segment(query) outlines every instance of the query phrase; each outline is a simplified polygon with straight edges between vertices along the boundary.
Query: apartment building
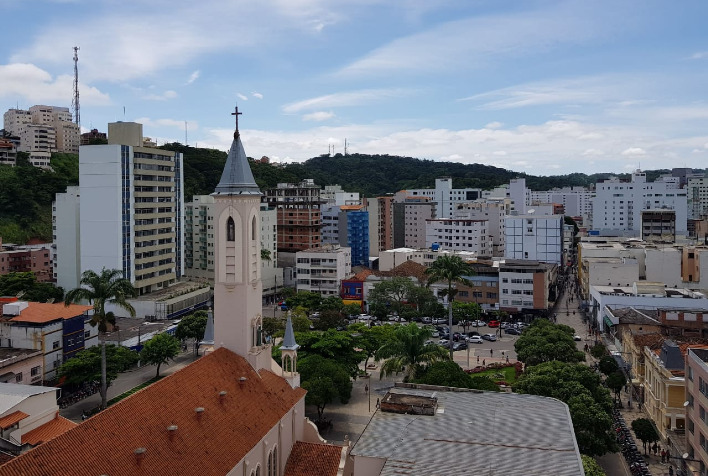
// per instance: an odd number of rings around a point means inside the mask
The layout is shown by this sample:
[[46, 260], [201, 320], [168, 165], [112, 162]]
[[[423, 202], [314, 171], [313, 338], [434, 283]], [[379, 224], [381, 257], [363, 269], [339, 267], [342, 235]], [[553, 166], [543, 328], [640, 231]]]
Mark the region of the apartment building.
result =
[[0, 347], [41, 350], [43, 358], [42, 367], [43, 375], [30, 375], [26, 378], [33, 378], [31, 383], [50, 380], [56, 377], [56, 371], [60, 365], [81, 350], [98, 344], [98, 327], [90, 325], [92, 306], [74, 304], [67, 306], [62, 303], [40, 303], [15, 300], [4, 304], [0, 321]]
[[685, 373], [686, 377], [686, 386], [685, 401], [689, 403], [686, 406], [686, 442], [688, 458], [694, 461], [682, 463], [695, 474], [706, 476], [708, 469], [708, 349], [687, 348]]
[[52, 224], [53, 234], [52, 253], [53, 275], [54, 280], [58, 286], [68, 290], [76, 288], [80, 280], [81, 272], [80, 207], [80, 186], [68, 186], [66, 193], [56, 193], [52, 208]]
[[91, 145], [92, 143], [101, 142], [103, 143], [107, 142], [107, 134], [104, 132], [99, 132], [98, 129], [92, 129], [91, 131], [81, 134], [80, 145]]
[[704, 216], [708, 215], [708, 177], [694, 177], [687, 180], [687, 197], [689, 218], [694, 219], [699, 219]]
[[487, 229], [492, 256], [504, 256], [505, 242], [505, 223], [504, 218], [511, 213], [513, 206], [511, 199], [507, 198], [489, 198], [487, 199], [479, 199], [472, 202], [460, 203], [453, 215], [453, 218], [487, 220]]
[[38, 281], [43, 282], [54, 282], [52, 259], [51, 256], [51, 244], [25, 245], [3, 245], [0, 239], [0, 275], [3, 275], [16, 272], [29, 272], [33, 273]]
[[281, 252], [293, 252], [307, 250], [320, 247], [322, 242], [321, 235], [322, 222], [321, 217], [321, 207], [324, 202], [320, 194], [320, 186], [314, 184], [313, 179], [306, 179], [297, 184], [287, 183], [279, 183], [276, 188], [265, 190], [262, 200], [268, 207], [277, 209], [278, 225], [277, 249]]
[[297, 282], [296, 291], [308, 291], [318, 293], [324, 297], [331, 296], [339, 296], [342, 281], [351, 275], [352, 258], [350, 248], [336, 245], [324, 245], [320, 247], [302, 251], [296, 252], [296, 274]]
[[[140, 295], [163, 289], [175, 283], [184, 273], [184, 214], [182, 154], [143, 146], [142, 124], [126, 122], [108, 124], [108, 145], [82, 146], [79, 156], [80, 204], [80, 256], [81, 270], [119, 269], [138, 291]], [[57, 241], [68, 239], [58, 234]]]
[[30, 162], [37, 166], [48, 166], [50, 157], [52, 152], [78, 153], [80, 142], [80, 129], [78, 125], [72, 122], [71, 112], [65, 107], [35, 105], [26, 110], [10, 109], [4, 113], [4, 127], [7, 132], [20, 137], [20, 146], [18, 150], [30, 153]]
[[533, 207], [537, 203], [549, 203], [562, 205], [566, 216], [570, 216], [575, 218], [580, 217], [583, 224], [592, 223], [594, 192], [584, 187], [575, 186], [573, 187], [556, 188], [546, 191], [529, 191], [529, 205]]
[[17, 147], [15, 142], [3, 136], [0, 136], [0, 165], [16, 166], [17, 151]]
[[320, 196], [322, 200], [329, 204], [337, 206], [346, 205], [359, 205], [361, 202], [358, 192], [347, 192], [343, 190], [340, 185], [326, 185], [321, 191]]
[[386, 197], [363, 198], [362, 202], [369, 213], [369, 250], [370, 256], [378, 257], [380, 252], [393, 248], [394, 235], [393, 222], [393, 206], [394, 200], [392, 196], [384, 196]]
[[457, 204], [476, 200], [482, 196], [482, 189], [474, 188], [452, 189], [452, 177], [435, 178], [435, 189], [416, 189], [406, 190], [398, 193], [404, 193], [406, 197], [426, 197], [432, 202], [436, 202], [436, 215], [432, 218], [451, 218], [455, 209]]
[[489, 223], [487, 219], [469, 219], [454, 218], [450, 219], [430, 219], [426, 220], [425, 236], [425, 246], [429, 248], [436, 245], [445, 250], [462, 250], [474, 253], [478, 255], [489, 256], [493, 255], [493, 248], [491, 245], [491, 237], [488, 231]]
[[557, 280], [558, 266], [552, 263], [527, 260], [514, 260], [508, 259], [499, 263], [499, 309], [512, 313], [521, 313], [539, 315], [546, 315], [556, 300], [558, 292], [557, 287]]
[[563, 265], [563, 217], [559, 215], [537, 215], [514, 215], [505, 217], [505, 257], [509, 259], [538, 261], [555, 264], [559, 266]]
[[41, 350], [0, 347], [0, 383], [15, 383], [25, 385], [43, 385], [43, 355]]
[[652, 183], [646, 181], [646, 173], [638, 170], [632, 174], [631, 181], [627, 182], [614, 178], [600, 182], [596, 184], [596, 195], [593, 201], [593, 229], [602, 234], [616, 234], [636, 237], [640, 236], [641, 226], [641, 210], [664, 209], [675, 211], [676, 235], [686, 236], [687, 232], [687, 191], [680, 188], [680, 179], [676, 177], [663, 177]]
[[393, 206], [393, 246], [396, 248], [406, 247], [415, 248], [422, 248], [426, 247], [426, 224], [428, 220], [436, 217], [437, 213], [437, 203], [432, 201], [429, 197], [422, 197], [402, 196], [402, 191], [396, 194]]
[[641, 234], [641, 239], [645, 241], [651, 241], [667, 243], [672, 243], [676, 241], [676, 214], [675, 210], [659, 209], [641, 210], [641, 222], [640, 226]]

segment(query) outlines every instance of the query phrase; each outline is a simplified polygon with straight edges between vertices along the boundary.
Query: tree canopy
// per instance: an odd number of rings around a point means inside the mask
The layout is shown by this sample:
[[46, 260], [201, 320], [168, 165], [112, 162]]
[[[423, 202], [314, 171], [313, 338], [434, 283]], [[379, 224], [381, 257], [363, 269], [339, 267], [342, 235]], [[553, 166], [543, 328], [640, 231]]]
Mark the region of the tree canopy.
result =
[[414, 379], [421, 366], [428, 365], [439, 361], [448, 359], [447, 351], [442, 347], [434, 343], [425, 344], [430, 338], [433, 332], [427, 327], [419, 328], [416, 324], [412, 323], [405, 326], [399, 326], [395, 328], [393, 339], [383, 345], [375, 354], [376, 360], [384, 360], [380, 370], [381, 378], [394, 373], [405, 372], [405, 381]]
[[[80, 351], [72, 358], [63, 363], [58, 370], [58, 374], [66, 384], [75, 385], [80, 385], [86, 382], [99, 382], [101, 379], [101, 346], [94, 346], [84, 350]], [[119, 373], [126, 370], [136, 364], [139, 359], [139, 355], [134, 351], [122, 346], [106, 345], [106, 356], [107, 370], [106, 377], [108, 386], [117, 377]]]
[[642, 441], [645, 453], [647, 452], [647, 445], [660, 439], [660, 438], [652, 421], [646, 418], [639, 418], [631, 422], [631, 427], [638, 439]]
[[64, 292], [62, 288], [46, 282], [38, 282], [33, 272], [12, 272], [4, 275], [0, 275], [0, 296], [16, 296], [22, 292], [22, 299], [35, 302], [46, 302], [51, 299], [61, 302], [64, 298]]
[[549, 361], [574, 362], [583, 362], [586, 358], [583, 352], [577, 350], [576, 344], [573, 338], [574, 329], [566, 325], [554, 324], [544, 319], [536, 319], [523, 333], [515, 343], [515, 349], [519, 360], [530, 366]]
[[607, 389], [602, 385], [599, 375], [583, 364], [552, 361], [539, 364], [527, 369], [514, 386], [514, 392], [545, 396], [559, 399], [568, 405], [578, 445], [582, 453], [592, 456], [601, 455], [615, 450], [615, 441], [612, 432], [612, 420], [611, 416], [612, 402]]
[[305, 398], [306, 404], [316, 405], [318, 413], [318, 419], [321, 420], [326, 405], [336, 400], [344, 404], [348, 403], [351, 396], [352, 386], [350, 375], [345, 368], [335, 361], [319, 355], [310, 355], [299, 359], [298, 369], [301, 376], [301, 386], [308, 391]]
[[165, 333], [161, 333], [154, 336], [145, 343], [143, 348], [140, 353], [141, 360], [148, 364], [156, 365], [156, 377], [159, 377], [160, 369], [161, 365], [168, 362], [168, 360], [172, 359], [179, 353], [180, 344], [177, 338]]

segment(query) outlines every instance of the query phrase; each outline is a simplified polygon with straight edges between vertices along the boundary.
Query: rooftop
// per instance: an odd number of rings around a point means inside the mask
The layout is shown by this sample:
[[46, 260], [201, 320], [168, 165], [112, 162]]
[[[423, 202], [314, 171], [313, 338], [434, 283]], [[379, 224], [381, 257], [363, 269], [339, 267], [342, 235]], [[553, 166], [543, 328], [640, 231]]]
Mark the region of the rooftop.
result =
[[67, 306], [63, 303], [46, 303], [28, 302], [28, 307], [21, 311], [20, 315], [9, 319], [14, 322], [41, 323], [46, 323], [58, 319], [69, 319], [83, 314], [93, 309], [93, 306], [73, 304]]
[[336, 476], [339, 468], [343, 447], [335, 445], [320, 443], [311, 443], [300, 441], [296, 441], [293, 447], [284, 471], [284, 476]]
[[[61, 475], [92, 476], [103, 474], [167, 474], [171, 475], [226, 474], [305, 396], [305, 390], [291, 387], [285, 380], [266, 370], [257, 373], [245, 359], [224, 348], [219, 348], [179, 371], [130, 396], [68, 431], [1, 466], [3, 476]], [[138, 459], [134, 451], [145, 448]]]
[[34, 446], [47, 442], [53, 439], [77, 426], [77, 424], [57, 414], [56, 414], [54, 419], [22, 435], [22, 444], [28, 443]]
[[389, 476], [404, 474], [472, 474], [480, 476], [507, 474], [573, 476], [584, 474], [567, 405], [557, 400], [540, 396], [474, 391], [448, 390], [443, 387], [428, 390], [396, 387], [391, 390], [392, 394], [414, 395], [437, 399], [438, 408], [433, 416], [381, 412], [377, 411], [351, 451], [352, 455], [387, 459], [380, 475]]
[[657, 309], [649, 309], [641, 310], [631, 307], [621, 307], [608, 305], [607, 308], [612, 315], [618, 318], [620, 324], [654, 325], [661, 325], [661, 321], [659, 319], [659, 314]]
[[0, 383], [0, 414], [3, 414], [29, 397], [40, 394], [51, 392], [57, 392], [59, 388], [30, 385], [26, 385], [10, 383]]
[[36, 349], [30, 349], [8, 348], [2, 347], [0, 350], [0, 368], [8, 366], [16, 362], [21, 361], [34, 356], [41, 356], [43, 351]]

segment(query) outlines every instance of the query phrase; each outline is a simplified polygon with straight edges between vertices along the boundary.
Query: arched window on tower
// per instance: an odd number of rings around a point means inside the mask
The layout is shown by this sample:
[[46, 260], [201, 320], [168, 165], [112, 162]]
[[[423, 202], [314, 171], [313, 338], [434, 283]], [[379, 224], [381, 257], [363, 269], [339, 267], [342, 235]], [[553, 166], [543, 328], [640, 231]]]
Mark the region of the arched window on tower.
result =
[[256, 239], [256, 229], [257, 221], [256, 223], [256, 219], [255, 215], [252, 219], [251, 228], [251, 240], [255, 241]]
[[227, 221], [227, 241], [231, 242], [235, 241], [235, 223], [232, 217], [229, 217]]

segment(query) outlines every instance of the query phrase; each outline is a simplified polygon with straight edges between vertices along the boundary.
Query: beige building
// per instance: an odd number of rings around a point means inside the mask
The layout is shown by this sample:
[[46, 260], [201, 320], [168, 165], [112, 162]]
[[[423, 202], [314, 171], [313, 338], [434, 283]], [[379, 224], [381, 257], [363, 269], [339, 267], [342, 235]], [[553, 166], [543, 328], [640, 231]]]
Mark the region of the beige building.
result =
[[78, 153], [80, 142], [80, 129], [78, 125], [72, 122], [71, 112], [65, 107], [34, 105], [27, 110], [10, 109], [4, 113], [4, 127], [7, 132], [20, 137], [19, 151], [30, 153], [30, 162], [37, 167], [48, 167], [52, 152]]
[[29, 385], [43, 385], [43, 355], [42, 350], [0, 347], [0, 383], [13, 383]]
[[708, 465], [708, 425], [708, 418], [706, 414], [708, 410], [708, 349], [689, 348], [687, 353], [686, 362], [686, 399], [687, 403], [686, 410], [687, 423], [686, 442], [688, 458], [698, 460], [684, 463], [695, 474], [704, 474]]

